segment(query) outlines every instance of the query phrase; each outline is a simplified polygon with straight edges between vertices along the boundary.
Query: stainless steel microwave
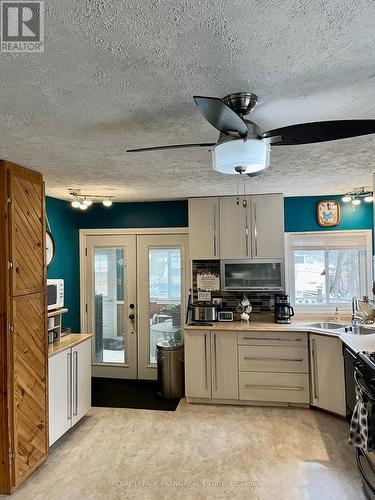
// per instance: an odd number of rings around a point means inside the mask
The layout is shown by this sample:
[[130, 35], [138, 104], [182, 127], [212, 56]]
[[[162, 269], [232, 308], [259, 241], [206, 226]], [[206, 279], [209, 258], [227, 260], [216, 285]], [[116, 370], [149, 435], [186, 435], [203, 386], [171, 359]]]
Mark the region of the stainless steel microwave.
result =
[[260, 291], [285, 291], [285, 282], [284, 259], [269, 259], [263, 260], [253, 259], [251, 260], [221, 260], [221, 289], [228, 291], [243, 291], [247, 290]]

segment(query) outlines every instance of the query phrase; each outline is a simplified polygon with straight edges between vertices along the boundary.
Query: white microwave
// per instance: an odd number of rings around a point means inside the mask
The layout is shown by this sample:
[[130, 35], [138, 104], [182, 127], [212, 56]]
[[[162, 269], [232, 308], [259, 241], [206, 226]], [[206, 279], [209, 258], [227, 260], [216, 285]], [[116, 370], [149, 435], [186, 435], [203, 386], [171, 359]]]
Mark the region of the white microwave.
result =
[[58, 309], [64, 307], [64, 279], [47, 279], [47, 297], [48, 311]]
[[279, 292], [285, 290], [284, 263], [284, 259], [267, 259], [263, 260], [257, 259], [252, 260], [221, 260], [221, 289], [227, 291], [260, 291]]

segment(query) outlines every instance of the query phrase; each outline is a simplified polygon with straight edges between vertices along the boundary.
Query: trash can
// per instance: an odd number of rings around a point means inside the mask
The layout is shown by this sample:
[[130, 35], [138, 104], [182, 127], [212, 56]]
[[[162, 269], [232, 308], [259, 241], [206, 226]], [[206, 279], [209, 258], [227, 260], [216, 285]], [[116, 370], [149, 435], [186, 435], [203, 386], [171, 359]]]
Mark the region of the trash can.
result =
[[182, 343], [170, 340], [157, 341], [157, 357], [158, 385], [160, 394], [165, 398], [178, 398], [184, 396], [184, 347]]

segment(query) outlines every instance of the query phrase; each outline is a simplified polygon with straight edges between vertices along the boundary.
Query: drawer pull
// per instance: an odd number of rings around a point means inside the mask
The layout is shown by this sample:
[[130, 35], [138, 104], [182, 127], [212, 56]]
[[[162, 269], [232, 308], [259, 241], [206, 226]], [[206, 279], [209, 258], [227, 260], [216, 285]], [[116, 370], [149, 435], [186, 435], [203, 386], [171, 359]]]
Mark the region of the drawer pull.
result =
[[282, 341], [302, 341], [302, 338], [282, 338], [264, 337], [243, 337], [244, 340], [268, 340], [273, 341], [271, 340]]
[[303, 391], [304, 389], [304, 387], [297, 386], [297, 387], [276, 386], [259, 385], [253, 384], [252, 384], [245, 384], [245, 387], [253, 388], [258, 389], [278, 390], [284, 390], [299, 391]]
[[303, 359], [301, 358], [289, 359], [285, 358], [281, 358], [263, 357], [246, 357], [245, 355], [244, 360], [251, 360], [270, 361], [274, 361], [293, 362], [303, 362]]

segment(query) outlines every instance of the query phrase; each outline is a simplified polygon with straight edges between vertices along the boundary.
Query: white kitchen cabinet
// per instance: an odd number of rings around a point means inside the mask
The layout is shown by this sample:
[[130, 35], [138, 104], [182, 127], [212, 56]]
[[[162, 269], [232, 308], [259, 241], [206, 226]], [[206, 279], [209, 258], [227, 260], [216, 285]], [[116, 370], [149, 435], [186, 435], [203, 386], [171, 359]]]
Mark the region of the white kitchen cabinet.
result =
[[322, 409], [344, 416], [346, 416], [344, 364], [341, 340], [338, 338], [315, 334], [310, 334], [310, 353], [311, 375], [311, 385], [312, 389], [311, 404]]
[[49, 444], [50, 446], [81, 419], [91, 407], [91, 339], [90, 338], [71, 348], [68, 348], [54, 355], [49, 358], [49, 372], [48, 376], [49, 394]]
[[50, 446], [66, 432], [71, 426], [71, 405], [72, 401], [71, 388], [71, 348], [57, 354], [49, 358], [48, 365], [48, 379], [49, 401], [49, 444]]
[[189, 205], [189, 255], [191, 260], [202, 259], [216, 259], [220, 257], [219, 248], [219, 201], [218, 197], [209, 197], [205, 198], [190, 198], [188, 203]]
[[238, 399], [238, 368], [237, 345], [237, 336], [235, 332], [219, 331], [217, 332], [211, 332], [211, 361], [212, 383], [212, 398], [221, 399]]
[[91, 406], [91, 341], [89, 340], [83, 342], [72, 348], [72, 425], [75, 425], [89, 410]]
[[225, 332], [227, 331], [214, 332], [199, 330], [187, 330], [185, 333], [185, 390], [187, 398], [222, 399], [238, 399], [238, 377], [237, 354], [237, 336], [236, 332]]
[[284, 258], [284, 202], [282, 194], [271, 194], [269, 195], [253, 195], [250, 202], [251, 208], [251, 242], [252, 258], [258, 259], [280, 258]]
[[220, 257], [223, 259], [232, 259], [251, 258], [251, 227], [250, 196], [246, 196], [247, 207], [243, 207], [243, 197], [240, 198], [240, 204], [238, 205], [234, 196], [220, 197], [219, 203], [220, 205]]
[[184, 341], [185, 361], [185, 392], [187, 397], [206, 398], [211, 398], [212, 394], [211, 387], [211, 344], [209, 331], [193, 330], [185, 331]]

